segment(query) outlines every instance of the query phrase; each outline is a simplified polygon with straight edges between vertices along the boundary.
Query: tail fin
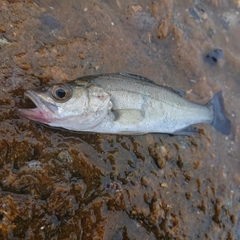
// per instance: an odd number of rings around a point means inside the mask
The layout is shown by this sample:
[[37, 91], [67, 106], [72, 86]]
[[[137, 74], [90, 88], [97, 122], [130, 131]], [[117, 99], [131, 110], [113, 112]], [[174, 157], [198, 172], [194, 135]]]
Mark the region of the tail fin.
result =
[[218, 91], [220, 92], [217, 92], [207, 105], [213, 110], [213, 114], [214, 114], [213, 118], [213, 122], [211, 124], [215, 129], [225, 135], [229, 135], [231, 131], [231, 123], [230, 121], [225, 115], [224, 103], [222, 95], [222, 91]]

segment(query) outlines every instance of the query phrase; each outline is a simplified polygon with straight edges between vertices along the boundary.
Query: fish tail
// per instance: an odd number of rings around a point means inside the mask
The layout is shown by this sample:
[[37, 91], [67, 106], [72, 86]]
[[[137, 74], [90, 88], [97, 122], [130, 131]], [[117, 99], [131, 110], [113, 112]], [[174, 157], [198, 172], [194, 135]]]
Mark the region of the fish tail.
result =
[[208, 104], [207, 104], [210, 109], [212, 109], [213, 113], [213, 121], [211, 124], [215, 129], [225, 135], [229, 135], [231, 131], [231, 123], [229, 119], [225, 116], [224, 102], [223, 100], [222, 91], [218, 91], [213, 97]]

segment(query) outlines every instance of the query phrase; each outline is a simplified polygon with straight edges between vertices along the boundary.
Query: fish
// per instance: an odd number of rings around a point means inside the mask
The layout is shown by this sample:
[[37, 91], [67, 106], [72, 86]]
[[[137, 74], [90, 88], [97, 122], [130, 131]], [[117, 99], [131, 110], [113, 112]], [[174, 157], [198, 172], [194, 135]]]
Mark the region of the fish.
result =
[[224, 106], [222, 91], [217, 92], [209, 102], [204, 105], [189, 101], [184, 96], [184, 91], [169, 87], [159, 85], [148, 79], [140, 76], [127, 73], [111, 73], [109, 74], [103, 74], [91, 75], [78, 78], [69, 82], [40, 87], [35, 89], [26, 91], [25, 96], [31, 100], [36, 106], [35, 108], [16, 109], [17, 114], [31, 120], [52, 126], [74, 131], [90, 133], [98, 133], [138, 135], [149, 133], [163, 133], [177, 135], [190, 135], [198, 132], [194, 125], [200, 123], [206, 123], [212, 126], [219, 132], [225, 135], [229, 135], [231, 131], [231, 122], [226, 116]]

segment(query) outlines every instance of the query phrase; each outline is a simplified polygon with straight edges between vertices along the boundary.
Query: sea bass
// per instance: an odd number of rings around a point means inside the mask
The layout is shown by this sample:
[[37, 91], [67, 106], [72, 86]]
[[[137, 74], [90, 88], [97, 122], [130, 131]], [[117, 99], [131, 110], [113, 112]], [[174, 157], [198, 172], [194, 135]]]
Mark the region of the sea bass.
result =
[[36, 106], [34, 109], [17, 109], [17, 113], [32, 120], [46, 124], [51, 126], [64, 128], [70, 130], [85, 132], [110, 133], [115, 134], [134, 134], [155, 133], [184, 134], [188, 135], [194, 132], [190, 125], [204, 122], [210, 124], [218, 131], [226, 135], [230, 134], [231, 125], [229, 120], [225, 116], [222, 93], [218, 91], [209, 103], [202, 105], [186, 100], [181, 93], [182, 92], [172, 88], [158, 85], [152, 81], [139, 76], [125, 73], [117, 73], [113, 74], [104, 74], [81, 77], [70, 82], [48, 86], [26, 91], [25, 95], [33, 101]]

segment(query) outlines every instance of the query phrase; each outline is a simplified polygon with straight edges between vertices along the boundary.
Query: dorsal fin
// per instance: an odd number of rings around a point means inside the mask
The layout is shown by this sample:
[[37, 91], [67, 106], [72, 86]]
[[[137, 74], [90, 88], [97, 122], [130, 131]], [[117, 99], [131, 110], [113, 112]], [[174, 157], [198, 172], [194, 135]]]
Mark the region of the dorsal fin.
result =
[[115, 74], [115, 75], [119, 75], [130, 78], [136, 79], [141, 81], [146, 82], [157, 85], [155, 82], [144, 77], [137, 75], [128, 73], [120, 72]]
[[118, 73], [111, 73], [103, 74], [89, 75], [81, 77], [80, 77], [69, 82], [69, 83], [73, 83], [77, 85], [81, 85], [85, 86], [88, 85], [91, 80], [99, 78], [103, 76], [113, 77], [114, 76], [119, 77], [117, 76], [135, 79], [145, 82], [157, 85], [155, 82], [148, 79], [144, 77], [137, 75], [121, 72]]
[[166, 86], [160, 86], [168, 90], [177, 94], [182, 97], [185, 97], [186, 96], [186, 92], [184, 90], [176, 88], [174, 88]]
[[185, 97], [186, 94], [184, 90], [179, 89], [161, 85], [155, 83], [154, 81], [150, 80], [147, 78], [137, 75], [123, 72], [119, 72], [119, 73], [98, 74], [94, 75], [90, 75], [81, 77], [74, 80], [70, 82], [71, 84], [71, 82], [77, 85], [86, 86], [89, 84], [90, 84], [91, 80], [98, 79], [96, 78], [100, 78], [103, 76], [109, 77], [109, 81], [111, 78], [112, 77], [124, 77], [129, 79], [129, 80], [133, 79], [141, 81], [145, 83], [147, 83], [155, 85], [159, 87], [161, 87], [167, 90], [175, 93], [182, 97]]
[[115, 76], [120, 75], [126, 77], [135, 79], [145, 82], [153, 84], [157, 86], [159, 86], [168, 90], [177, 94], [182, 97], [185, 97], [186, 96], [186, 92], [183, 90], [176, 88], [174, 88], [170, 87], [157, 84], [153, 81], [141, 76], [127, 73], [123, 73], [121, 72], [114, 75], [117, 75]]

